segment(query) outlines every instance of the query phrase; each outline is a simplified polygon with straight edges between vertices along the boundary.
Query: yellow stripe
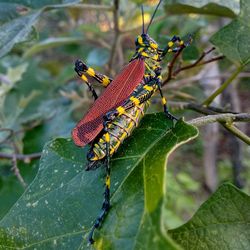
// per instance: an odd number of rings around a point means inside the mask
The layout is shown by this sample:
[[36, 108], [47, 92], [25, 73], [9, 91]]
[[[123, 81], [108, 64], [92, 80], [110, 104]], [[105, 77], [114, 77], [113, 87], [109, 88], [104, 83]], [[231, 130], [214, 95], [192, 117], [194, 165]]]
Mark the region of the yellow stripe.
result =
[[141, 55], [145, 57], [149, 57], [147, 53], [146, 52], [142, 52]]
[[171, 41], [169, 42], [168, 43], [168, 47], [172, 47], [174, 44], [175, 43]]
[[184, 43], [184, 41], [182, 40], [178, 43], [181, 45], [185, 44]]
[[106, 180], [105, 183], [109, 190], [110, 188], [110, 176], [108, 176], [110, 175], [106, 176]]
[[105, 139], [108, 144], [110, 141], [110, 137], [109, 133], [107, 133], [103, 136], [105, 136]]
[[86, 76], [84, 75], [82, 75], [81, 78], [83, 81], [88, 82], [88, 80]]
[[107, 86], [110, 82], [109, 78], [107, 76], [104, 76], [103, 80], [102, 78], [102, 84], [105, 86]]
[[125, 131], [121, 136], [120, 139], [122, 141], [126, 138], [127, 134]]
[[88, 75], [93, 77], [94, 75], [95, 77], [95, 73], [94, 69], [93, 69], [89, 67], [87, 71], [86, 72]]
[[142, 87], [144, 88], [144, 89], [150, 92], [153, 90], [153, 87], [146, 85]]
[[139, 99], [132, 96], [131, 98], [130, 96], [130, 99], [136, 106], [140, 104], [140, 100]]
[[143, 40], [141, 36], [140, 37], [139, 35], [137, 40], [139, 44], [144, 45], [143, 42]]
[[154, 49], [157, 49], [158, 47], [158, 45], [154, 43], [150, 43], [150, 47]]
[[121, 115], [125, 113], [125, 109], [121, 106], [119, 106], [116, 110], [118, 111], [119, 115]]
[[163, 97], [162, 99], [162, 103], [164, 106], [167, 102], [165, 97]]
[[151, 58], [154, 60], [158, 60], [159, 58], [158, 54], [156, 55], [155, 55]]

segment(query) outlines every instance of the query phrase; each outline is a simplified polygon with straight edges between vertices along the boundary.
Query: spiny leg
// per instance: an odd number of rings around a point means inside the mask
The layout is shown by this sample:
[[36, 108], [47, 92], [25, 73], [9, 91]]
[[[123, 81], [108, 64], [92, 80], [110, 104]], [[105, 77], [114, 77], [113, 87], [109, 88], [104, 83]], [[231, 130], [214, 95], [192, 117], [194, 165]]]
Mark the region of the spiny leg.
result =
[[92, 68], [87, 66], [84, 62], [78, 59], [75, 63], [75, 70], [80, 77], [84, 74], [82, 73], [84, 73], [96, 80], [96, 81], [100, 83], [105, 87], [107, 87], [112, 81], [112, 79], [107, 76], [97, 72]]
[[[89, 234], [88, 240], [90, 244], [93, 244], [94, 242], [93, 236], [95, 229], [99, 228], [104, 219], [106, 214], [107, 214], [110, 207], [110, 171], [111, 173], [110, 166], [110, 136], [108, 132], [106, 132], [105, 136], [106, 144], [106, 160], [105, 164], [106, 174], [105, 185], [104, 200], [102, 206], [101, 212], [100, 214], [95, 221], [95, 222]], [[104, 129], [107, 131], [107, 124], [105, 121], [104, 125]]]
[[[185, 48], [185, 47], [189, 46], [192, 40], [192, 37], [190, 36], [188, 41], [186, 42], [184, 42], [181, 38], [177, 36], [173, 36], [171, 40], [169, 41], [167, 45], [162, 51], [161, 58], [162, 58], [168, 53], [172, 52], [176, 53], [177, 52], [181, 49]], [[173, 46], [177, 43], [177, 47], [172, 48], [174, 47]]]
[[93, 97], [94, 97], [95, 101], [98, 97], [98, 96], [95, 90], [92, 85], [88, 80], [86, 76], [83, 74], [82, 73], [81, 78], [85, 83], [86, 83], [88, 87], [90, 92], [91, 92]]
[[164, 110], [165, 115], [166, 113], [167, 118], [171, 119], [169, 120], [174, 120], [178, 121], [178, 118], [177, 118], [170, 113], [167, 106], [167, 101], [163, 94], [161, 87], [160, 81], [158, 84], [158, 88], [160, 93], [163, 106]]

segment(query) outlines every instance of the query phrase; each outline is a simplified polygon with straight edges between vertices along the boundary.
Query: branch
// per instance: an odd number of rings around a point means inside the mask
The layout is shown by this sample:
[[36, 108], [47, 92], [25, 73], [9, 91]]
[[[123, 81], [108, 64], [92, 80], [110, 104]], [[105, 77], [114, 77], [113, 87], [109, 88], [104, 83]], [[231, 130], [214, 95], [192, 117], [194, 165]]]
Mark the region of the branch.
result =
[[250, 122], [250, 113], [243, 113], [237, 114], [227, 113], [223, 113], [225, 114], [208, 115], [206, 116], [193, 119], [190, 121], [188, 121], [188, 123], [196, 126], [202, 126], [210, 123], [219, 122], [225, 123], [229, 124], [235, 122]]
[[183, 47], [176, 53], [168, 65], [168, 73], [167, 77], [163, 82], [162, 86], [163, 86], [168, 83], [171, 79], [175, 78], [179, 73], [185, 70], [199, 66], [213, 62], [224, 58], [225, 57], [221, 55], [221, 56], [214, 57], [206, 61], [201, 61], [216, 48], [213, 47], [207, 51], [204, 51], [201, 55], [194, 63], [187, 65], [183, 67], [179, 67], [175, 70], [173, 72], [174, 64], [175, 64], [177, 59], [180, 55], [185, 47]]
[[234, 122], [250, 122], [250, 113], [244, 113], [238, 114], [227, 113], [223, 114], [209, 115], [202, 117], [196, 118], [188, 122], [190, 124], [196, 126], [202, 126], [211, 123], [216, 122], [220, 122], [224, 128], [228, 130], [230, 132], [249, 145], [250, 145], [250, 137], [245, 134], [236, 127], [233, 123]]
[[12, 154], [4, 153], [0, 152], [0, 159], [13, 159], [13, 156], [15, 156], [16, 160], [20, 160], [25, 162], [29, 162], [34, 159], [37, 159], [41, 157], [41, 153], [24, 154]]

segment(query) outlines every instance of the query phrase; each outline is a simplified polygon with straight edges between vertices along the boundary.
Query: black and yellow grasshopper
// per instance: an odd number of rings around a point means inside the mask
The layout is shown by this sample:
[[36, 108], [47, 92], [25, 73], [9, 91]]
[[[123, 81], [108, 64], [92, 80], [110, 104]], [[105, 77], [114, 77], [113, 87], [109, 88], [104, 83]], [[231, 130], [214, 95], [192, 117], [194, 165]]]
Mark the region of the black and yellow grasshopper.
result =
[[[166, 103], [166, 99], [163, 95], [161, 87], [162, 83], [161, 68], [160, 64], [167, 53], [171, 52], [175, 53], [186, 47], [188, 43], [183, 42], [179, 37], [175, 36], [170, 40], [165, 48], [160, 49], [158, 45], [148, 34], [148, 30], [158, 8], [161, 2], [160, 0], [145, 32], [144, 27], [144, 17], [142, 8], [143, 25], [142, 34], [137, 37], [135, 42], [136, 48], [135, 53], [130, 61], [114, 79], [96, 72], [80, 60], [77, 60], [75, 64], [75, 70], [82, 80], [86, 82], [93, 95], [95, 102], [83, 118], [72, 131], [72, 136], [75, 144], [82, 147], [88, 144], [92, 144], [88, 153], [87, 158], [89, 162], [85, 170], [96, 169], [98, 162], [105, 162], [106, 172], [104, 199], [100, 215], [97, 218], [90, 232], [88, 240], [91, 244], [94, 242], [93, 237], [94, 230], [100, 226], [110, 207], [110, 157], [114, 154], [125, 139], [130, 136], [132, 132], [138, 125], [141, 119], [144, 115], [149, 105], [149, 100], [155, 92], [159, 91], [164, 109], [167, 119], [178, 120], [169, 113]], [[99, 98], [93, 87], [88, 80], [86, 75], [93, 78], [100, 83], [106, 88]]]

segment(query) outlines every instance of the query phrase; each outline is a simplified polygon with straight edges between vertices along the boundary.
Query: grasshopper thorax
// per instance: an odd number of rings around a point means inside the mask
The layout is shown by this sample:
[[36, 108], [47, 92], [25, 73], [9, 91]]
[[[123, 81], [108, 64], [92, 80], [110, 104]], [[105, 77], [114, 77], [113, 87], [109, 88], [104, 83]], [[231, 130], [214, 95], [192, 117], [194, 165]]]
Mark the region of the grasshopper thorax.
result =
[[145, 58], [149, 58], [156, 61], [159, 61], [160, 58], [159, 55], [158, 45], [156, 41], [147, 34], [142, 34], [138, 36], [135, 41], [136, 49], [136, 56], [142, 57]]

